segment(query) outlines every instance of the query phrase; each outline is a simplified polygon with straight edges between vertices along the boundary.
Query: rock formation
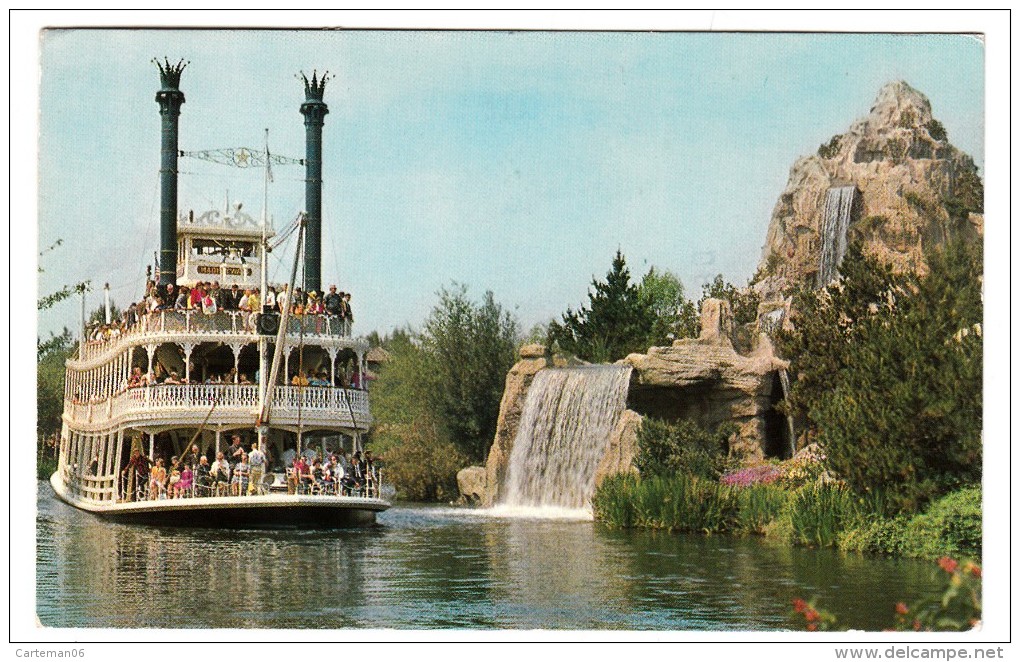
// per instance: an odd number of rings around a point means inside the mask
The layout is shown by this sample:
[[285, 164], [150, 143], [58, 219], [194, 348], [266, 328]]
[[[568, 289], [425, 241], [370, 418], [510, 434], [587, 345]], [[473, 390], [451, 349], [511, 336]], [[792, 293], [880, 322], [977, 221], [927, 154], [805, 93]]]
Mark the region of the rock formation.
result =
[[628, 408], [640, 414], [666, 420], [691, 419], [711, 429], [725, 422], [734, 422], [739, 429], [730, 442], [731, 453], [750, 459], [758, 459], [768, 456], [790, 456], [792, 447], [785, 419], [774, 408], [784, 397], [779, 373], [788, 367], [788, 363], [777, 358], [767, 337], [760, 338], [753, 353], [745, 356], [736, 352], [727, 333], [732, 324], [729, 318], [729, 307], [725, 301], [710, 299], [704, 302], [702, 309], [702, 334], [698, 339], [679, 339], [670, 347], [651, 347], [646, 354], [631, 354], [624, 361], [633, 367], [628, 403]]
[[[596, 470], [595, 485], [610, 475], [635, 471], [633, 461], [637, 451], [637, 434], [643, 417], [648, 415], [667, 420], [692, 419], [712, 428], [729, 420], [737, 424], [737, 431], [731, 439], [731, 451], [748, 459], [769, 456], [790, 456], [792, 446], [786, 422], [773, 406], [784, 397], [778, 372], [786, 369], [787, 363], [776, 358], [766, 336], [761, 338], [752, 354], [745, 356], [735, 351], [728, 334], [732, 324], [728, 302], [710, 298], [703, 304], [701, 338], [676, 340], [671, 347], [653, 347], [645, 354], [633, 354], [619, 362], [632, 367], [626, 407], [610, 436], [608, 447]], [[521, 358], [508, 373], [497, 425], [497, 432], [486, 463], [484, 506], [498, 502], [529, 387], [541, 369], [570, 365], [561, 356], [550, 357], [542, 345], [528, 345], [520, 351]], [[462, 485], [461, 492], [470, 500], [470, 495]]]
[[482, 502], [485, 498], [487, 490], [486, 482], [487, 480], [487, 471], [485, 466], [471, 466], [460, 470], [457, 474], [457, 482], [459, 491], [464, 502], [470, 504], [474, 504]]
[[833, 187], [855, 187], [857, 193], [849, 224], [849, 239], [862, 239], [867, 251], [900, 269], [925, 270], [924, 249], [954, 236], [979, 237], [983, 228], [982, 207], [983, 188], [972, 159], [950, 144], [944, 128], [933, 116], [928, 98], [900, 80], [883, 86], [868, 116], [854, 122], [847, 132], [835, 136], [815, 154], [798, 159], [791, 169], [788, 183], [773, 211], [759, 267], [761, 276], [755, 287], [765, 298], [776, 298], [784, 287], [800, 282], [813, 282], [818, 272], [827, 192]]

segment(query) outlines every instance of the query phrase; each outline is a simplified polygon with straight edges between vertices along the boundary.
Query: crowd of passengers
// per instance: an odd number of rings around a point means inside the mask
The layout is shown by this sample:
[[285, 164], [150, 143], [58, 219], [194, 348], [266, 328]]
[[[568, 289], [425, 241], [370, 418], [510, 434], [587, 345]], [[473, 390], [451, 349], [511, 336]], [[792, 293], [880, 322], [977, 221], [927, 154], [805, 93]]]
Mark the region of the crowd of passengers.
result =
[[[266, 469], [273, 459], [254, 442], [246, 450], [239, 435], [235, 435], [229, 448], [217, 453], [213, 463], [194, 444], [187, 455], [171, 457], [168, 464], [162, 456], [153, 461], [136, 448], [121, 475], [121, 492], [126, 500], [148, 500], [190, 498], [212, 496], [241, 496], [266, 493]], [[312, 451], [295, 455], [285, 468], [287, 492], [291, 494], [313, 494], [378, 496], [378, 470], [371, 451], [350, 453], [342, 451], [325, 453], [325, 457]], [[94, 460], [93, 472], [98, 471], [98, 460]]]
[[264, 307], [277, 312], [287, 309], [292, 316], [321, 315], [335, 319], [344, 324], [344, 335], [349, 335], [353, 319], [350, 293], [338, 292], [336, 285], [331, 285], [328, 293], [321, 295], [314, 291], [305, 293], [299, 286], [290, 293], [285, 283], [279, 291], [273, 286], [268, 286], [264, 301], [259, 288], [242, 289], [234, 283], [229, 289], [221, 288], [218, 281], [197, 282], [193, 287], [182, 286], [178, 288], [171, 284], [162, 287], [150, 280], [147, 284], [145, 298], [124, 310], [121, 321], [96, 326], [88, 334], [88, 341], [100, 342], [115, 338], [145, 320], [149, 314], [163, 310], [186, 311], [201, 311], [209, 316], [222, 312], [245, 312], [245, 327], [251, 330], [254, 317], [250, 314], [263, 312]]
[[[209, 385], [219, 385], [234, 384], [251, 385], [257, 383], [257, 371], [254, 378], [243, 372], [239, 373], [233, 368], [222, 374], [217, 373], [209, 374], [205, 380], [190, 380], [181, 375], [175, 369], [165, 373], [157, 367], [157, 371], [143, 373], [141, 368], [137, 366], [132, 369], [126, 385], [128, 389], [161, 384], [172, 385], [204, 384]], [[360, 389], [362, 385], [357, 372], [352, 373], [349, 380], [343, 371], [336, 374], [335, 383], [330, 381], [329, 373], [325, 371], [309, 371], [299, 370], [289, 381], [290, 385], [297, 386], [327, 387], [332, 386], [347, 388]]]

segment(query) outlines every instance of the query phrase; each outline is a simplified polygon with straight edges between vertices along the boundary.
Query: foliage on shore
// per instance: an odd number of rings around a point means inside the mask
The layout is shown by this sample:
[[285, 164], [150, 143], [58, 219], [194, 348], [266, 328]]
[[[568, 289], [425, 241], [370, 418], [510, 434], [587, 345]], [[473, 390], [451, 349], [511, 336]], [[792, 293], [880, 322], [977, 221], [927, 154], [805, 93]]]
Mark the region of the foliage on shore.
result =
[[892, 512], [912, 514], [932, 500], [980, 481], [982, 453], [982, 350], [981, 247], [956, 240], [928, 253], [929, 274], [898, 273], [864, 253], [859, 243], [850, 247], [842, 263], [840, 280], [820, 290], [802, 291], [796, 296], [794, 330], [779, 333], [778, 348], [790, 360], [795, 377], [791, 397], [792, 413], [805, 423], [807, 434], [825, 449], [828, 468], [843, 479], [856, 494], [867, 495], [881, 490], [885, 507]]
[[506, 374], [515, 362], [519, 334], [518, 321], [487, 292], [479, 303], [470, 299], [464, 286], [456, 285], [438, 292], [438, 301], [420, 332], [409, 330], [397, 331], [381, 341], [390, 356], [372, 387], [372, 403], [376, 426], [370, 441], [372, 450], [384, 460], [388, 476], [397, 487], [400, 498], [415, 500], [449, 500], [457, 496], [456, 472], [469, 464], [483, 462], [493, 438]]
[[969, 488], [947, 495], [916, 515], [885, 518], [876, 513], [870, 504], [839, 483], [813, 482], [792, 489], [773, 482], [740, 486], [708, 480], [687, 474], [673, 476], [638, 477], [631, 475], [614, 476], [605, 480], [596, 491], [592, 503], [596, 521], [615, 528], [648, 528], [690, 533], [758, 535], [796, 545], [932, 559], [948, 555], [981, 558], [981, 529], [980, 488]]

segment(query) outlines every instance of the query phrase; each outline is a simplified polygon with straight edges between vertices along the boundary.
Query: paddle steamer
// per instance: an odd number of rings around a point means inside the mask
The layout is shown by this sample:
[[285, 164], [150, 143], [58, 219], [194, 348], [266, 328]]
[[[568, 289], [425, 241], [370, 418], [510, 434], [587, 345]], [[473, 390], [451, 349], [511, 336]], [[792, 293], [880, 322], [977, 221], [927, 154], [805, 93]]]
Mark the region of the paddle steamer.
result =
[[[350, 320], [334, 314], [293, 314], [288, 305], [275, 310], [174, 309], [174, 301], [165, 301], [162, 309], [138, 313], [134, 322], [96, 340], [83, 338], [76, 356], [67, 362], [58, 470], [50, 478], [55, 494], [75, 507], [118, 521], [189, 526], [335, 526], [371, 524], [391, 504], [380, 495], [381, 475], [370, 473], [356, 484], [339, 481], [335, 467], [330, 481], [301, 481], [289, 475], [288, 461], [295, 456], [360, 451], [361, 438], [371, 425], [367, 385], [369, 343], [351, 336]], [[259, 223], [236, 205], [232, 209], [197, 213], [177, 210], [177, 157], [190, 155], [178, 149], [178, 118], [185, 99], [179, 85], [186, 63], [157, 62], [162, 86], [156, 96], [162, 120], [160, 250], [154, 287], [164, 296], [203, 282], [217, 282], [226, 294], [236, 289], [267, 292], [266, 253], [287, 231], [296, 235], [304, 254], [303, 278], [297, 281], [298, 259], [295, 255], [288, 291], [303, 284], [305, 292], [322, 292], [320, 272], [321, 234], [322, 129], [328, 109], [323, 99], [327, 75], [304, 78], [306, 145], [305, 165], [306, 206], [287, 230], [275, 233], [268, 225], [266, 212]], [[168, 474], [171, 457], [186, 462], [193, 445], [213, 464], [219, 451], [231, 455], [231, 437], [240, 436], [245, 451], [257, 443], [267, 457], [264, 477], [247, 488], [194, 478], [190, 490], [153, 482], [139, 467], [163, 459]], [[262, 159], [268, 181], [270, 164], [282, 162], [266, 148], [263, 155], [256, 150], [219, 150], [236, 162]], [[302, 376], [315, 375], [310, 384]]]

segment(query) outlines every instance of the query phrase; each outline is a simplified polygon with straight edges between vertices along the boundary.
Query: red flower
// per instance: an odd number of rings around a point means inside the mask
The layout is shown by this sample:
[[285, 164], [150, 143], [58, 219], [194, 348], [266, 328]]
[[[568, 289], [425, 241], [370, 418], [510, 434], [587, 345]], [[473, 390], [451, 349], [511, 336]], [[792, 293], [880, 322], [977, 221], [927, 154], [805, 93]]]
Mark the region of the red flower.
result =
[[906, 604], [902, 602], [898, 602], [895, 608], [897, 614], [904, 615], [908, 613], [909, 609]]
[[818, 620], [819, 615], [817, 611], [809, 608], [808, 610], [804, 612], [804, 616], [808, 622], [812, 622]]
[[972, 564], [969, 569], [971, 575], [976, 578], [982, 578], [982, 572], [981, 567], [975, 564]]
[[807, 624], [807, 630], [810, 631], [816, 631], [818, 627], [818, 625], [817, 624], [812, 622]]
[[807, 608], [807, 602], [800, 598], [797, 598], [792, 601], [793, 607], [795, 612], [799, 613], [803, 613]]
[[921, 627], [921, 623], [919, 619], [915, 619], [913, 622], [913, 629], [916, 631], [920, 631]]
[[945, 571], [950, 574], [954, 573], [958, 567], [958, 563], [956, 560], [949, 557], [943, 557], [938, 560], [939, 566]]

